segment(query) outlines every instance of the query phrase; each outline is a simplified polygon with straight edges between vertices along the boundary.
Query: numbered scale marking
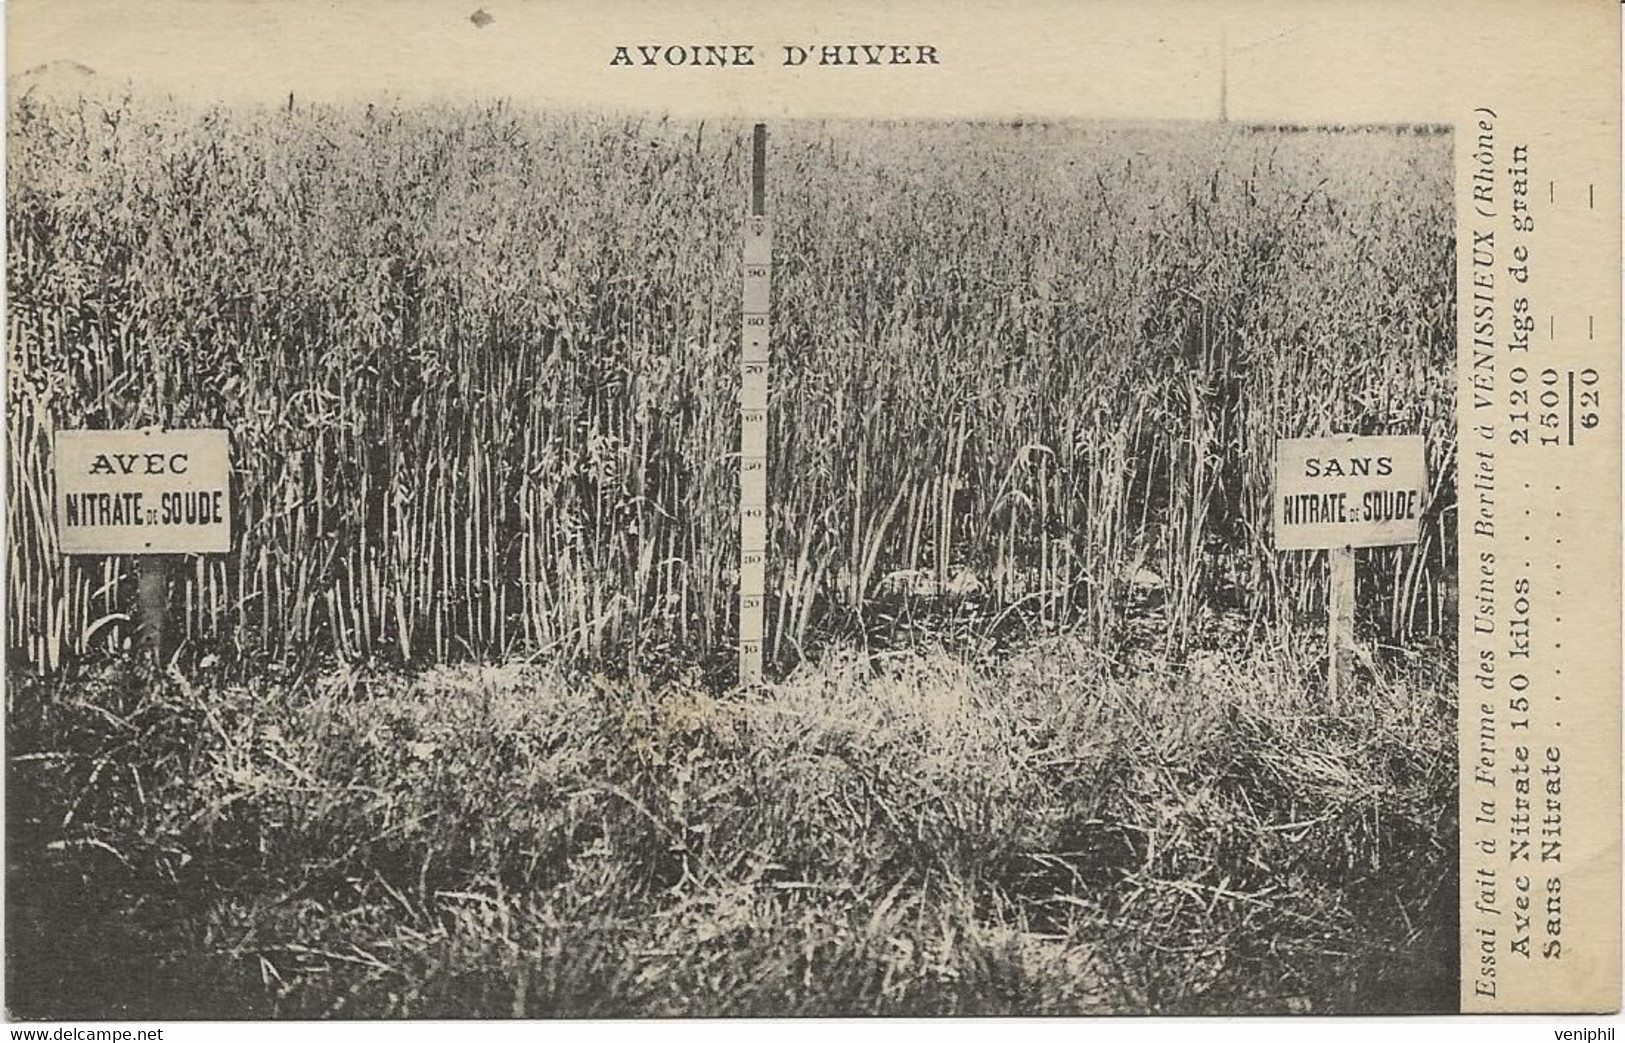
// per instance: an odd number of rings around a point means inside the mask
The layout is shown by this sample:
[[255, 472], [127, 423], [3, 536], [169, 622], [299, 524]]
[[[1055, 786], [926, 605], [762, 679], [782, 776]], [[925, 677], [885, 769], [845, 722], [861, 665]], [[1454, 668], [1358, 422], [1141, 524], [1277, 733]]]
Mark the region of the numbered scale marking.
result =
[[[740, 502], [739, 677], [742, 688], [761, 684], [764, 645], [767, 475], [768, 330], [771, 283], [771, 225], [761, 208], [760, 180], [758, 176], [752, 215], [746, 221], [744, 251], [740, 404]], [[762, 166], [762, 130], [758, 127], [757, 170]]]

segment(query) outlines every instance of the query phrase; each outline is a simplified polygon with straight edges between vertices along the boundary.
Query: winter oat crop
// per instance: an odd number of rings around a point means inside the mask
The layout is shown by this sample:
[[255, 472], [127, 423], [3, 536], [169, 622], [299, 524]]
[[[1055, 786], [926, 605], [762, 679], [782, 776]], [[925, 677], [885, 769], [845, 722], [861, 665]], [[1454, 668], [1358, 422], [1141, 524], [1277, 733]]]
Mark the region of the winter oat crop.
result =
[[[208, 424], [232, 430], [239, 533], [231, 555], [186, 561], [173, 601], [190, 649], [250, 661], [311, 655], [419, 660], [534, 653], [630, 664], [724, 654], [734, 638], [740, 246], [749, 163], [746, 126], [535, 114], [492, 108], [209, 111], [16, 100], [9, 144], [9, 613], [12, 653], [42, 667], [128, 640], [129, 562], [59, 559], [50, 526], [49, 437], [54, 428]], [[1273, 439], [1334, 432], [1425, 434], [1432, 482], [1419, 547], [1368, 552], [1365, 628], [1387, 638], [1453, 631], [1453, 308], [1448, 138], [1387, 132], [1302, 134], [1229, 127], [783, 124], [774, 126], [769, 197], [776, 228], [769, 502], [768, 646], [782, 670], [824, 634], [862, 633], [891, 644], [932, 607], [969, 604], [978, 634], [1078, 626], [1107, 648], [1122, 640], [1143, 577], [1156, 588], [1167, 652], [1187, 651], [1221, 609], [1244, 614], [1254, 641], [1319, 610], [1323, 569], [1313, 556], [1274, 554], [1267, 529]]]

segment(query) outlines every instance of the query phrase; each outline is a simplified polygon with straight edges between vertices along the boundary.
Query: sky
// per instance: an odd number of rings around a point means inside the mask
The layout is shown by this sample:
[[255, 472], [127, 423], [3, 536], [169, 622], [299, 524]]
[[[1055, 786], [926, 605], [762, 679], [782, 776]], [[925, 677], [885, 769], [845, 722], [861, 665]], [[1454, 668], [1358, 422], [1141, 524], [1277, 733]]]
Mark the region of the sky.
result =
[[[324, 100], [504, 97], [539, 104], [655, 109], [681, 115], [1212, 118], [1218, 113], [1223, 45], [1231, 119], [1314, 122], [1440, 122], [1459, 116], [1472, 69], [1471, 41], [1501, 14], [1543, 24], [1511, 3], [1278, 1], [1126, 3], [998, 0], [976, 3], [671, 0], [661, 4], [616, 0], [11, 0], [8, 7], [8, 79], [14, 90], [28, 86], [30, 69], [41, 83], [94, 81], [98, 88], [169, 94], [186, 100], [277, 103], [289, 95]], [[935, 67], [785, 68], [778, 64], [783, 45], [821, 43], [933, 44], [943, 60]], [[750, 68], [611, 68], [616, 45], [753, 43], [758, 66]], [[1545, 25], [1579, 0], [1547, 2]], [[63, 72], [67, 62], [94, 69], [94, 76]]]

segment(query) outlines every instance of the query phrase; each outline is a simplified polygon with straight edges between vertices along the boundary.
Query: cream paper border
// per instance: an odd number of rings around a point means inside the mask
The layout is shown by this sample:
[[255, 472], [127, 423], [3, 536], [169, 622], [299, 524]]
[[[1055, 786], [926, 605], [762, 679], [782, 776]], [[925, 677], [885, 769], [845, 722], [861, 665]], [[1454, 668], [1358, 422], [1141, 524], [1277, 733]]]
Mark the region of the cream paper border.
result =
[[[1461, 640], [1462, 1006], [1468, 1012], [1618, 1010], [1620, 999], [1619, 903], [1620, 681], [1619, 405], [1604, 403], [1589, 431], [1582, 407], [1573, 446], [1569, 444], [1568, 374], [1617, 396], [1620, 388], [1619, 8], [1562, 3], [1543, 29], [1511, 14], [1482, 45], [1486, 66], [1457, 104], [1475, 109], [1456, 123], [1459, 353], [1459, 512]], [[1521, 377], [1558, 387], [1556, 427], [1522, 436]], [[1520, 298], [1528, 302], [1528, 349], [1516, 337]], [[1516, 211], [1517, 181], [1526, 170], [1529, 209]], [[1542, 425], [1541, 389], [1533, 389], [1529, 424]], [[1519, 282], [1519, 250], [1528, 250], [1528, 282]]]
[[[1456, 125], [1460, 298], [1461, 685], [1463, 1010], [1605, 1010], [1619, 1006], [1619, 267], [1619, 7], [1610, 0], [1293, 2], [1065, 3], [1053, 0], [967, 4], [675, 0], [657, 5], [620, 0], [342, 0], [331, 5], [284, 0], [13, 0], [8, 7], [8, 74], [89, 67], [100, 80], [197, 100], [281, 102], [289, 96], [332, 99], [512, 96], [532, 103], [738, 117], [1078, 117], [1211, 119], [1217, 114], [1220, 46], [1227, 55], [1227, 107], [1232, 120], [1309, 123], [1448, 122]], [[1497, 202], [1509, 203], [1512, 146], [1527, 144], [1535, 221], [1530, 296], [1542, 336], [1551, 318], [1562, 332], [1531, 347], [1531, 369], [1593, 367], [1603, 392], [1599, 423], [1578, 446], [1539, 451], [1508, 446], [1509, 226], [1473, 213], [1472, 179], [1479, 107], [1493, 110]], [[1514, 746], [1562, 746], [1562, 959], [1518, 962], [1506, 952], [1515, 894], [1505, 849], [1486, 855], [1482, 840], [1506, 843]], [[1471, 233], [1498, 228], [1491, 406], [1474, 408]], [[935, 46], [940, 66], [784, 69], [776, 60], [783, 44], [867, 42]], [[610, 68], [615, 45], [642, 43], [752, 43], [759, 64], [748, 69]], [[1508, 631], [1517, 580], [1528, 580], [1531, 594], [1530, 727], [1514, 736], [1508, 720]], [[1494, 449], [1494, 537], [1474, 534], [1476, 451]], [[1495, 633], [1473, 632], [1480, 554], [1495, 555]], [[1479, 929], [1499, 925], [1496, 996], [1480, 996]], [[1473, 781], [1483, 703], [1492, 704], [1494, 786]], [[1498, 873], [1497, 914], [1477, 911], [1476, 877], [1486, 867]], [[1494, 689], [1483, 693], [1474, 675], [1484, 650], [1498, 659]], [[1498, 799], [1495, 824], [1473, 822], [1490, 788]], [[1528, 869], [1541, 888], [1559, 866], [1554, 863]]]

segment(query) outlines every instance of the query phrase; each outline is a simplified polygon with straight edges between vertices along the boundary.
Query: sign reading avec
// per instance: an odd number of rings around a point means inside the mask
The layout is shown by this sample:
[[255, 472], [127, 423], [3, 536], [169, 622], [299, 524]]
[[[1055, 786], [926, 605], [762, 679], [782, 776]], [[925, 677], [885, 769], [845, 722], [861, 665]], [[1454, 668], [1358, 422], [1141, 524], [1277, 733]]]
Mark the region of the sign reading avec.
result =
[[135, 554], [216, 553], [230, 550], [231, 524], [229, 440], [227, 431], [210, 429], [168, 430], [152, 428], [120, 431], [58, 431], [55, 438], [56, 522], [60, 548], [64, 554]]
[[1279, 440], [1276, 444], [1274, 514], [1274, 542], [1278, 551], [1407, 544], [1418, 542], [1427, 481], [1423, 438], [1419, 436], [1341, 436]]

